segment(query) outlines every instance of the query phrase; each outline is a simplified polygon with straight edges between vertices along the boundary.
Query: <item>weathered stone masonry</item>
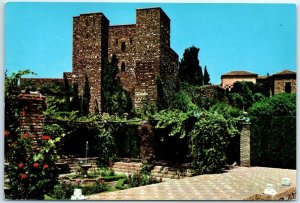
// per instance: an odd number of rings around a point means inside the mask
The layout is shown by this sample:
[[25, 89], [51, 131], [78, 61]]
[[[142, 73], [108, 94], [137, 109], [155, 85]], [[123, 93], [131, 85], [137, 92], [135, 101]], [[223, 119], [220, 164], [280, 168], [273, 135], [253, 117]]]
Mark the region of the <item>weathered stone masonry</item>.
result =
[[108, 28], [109, 22], [105, 16], [101, 13], [93, 13], [91, 14], [83, 14], [77, 17], [73, 17], [73, 74], [72, 72], [73, 82], [77, 82], [80, 95], [83, 91], [86, 79], [87, 79], [90, 87], [90, 92], [91, 96], [89, 106], [89, 111], [94, 112], [96, 101], [101, 108], [101, 71], [103, 67], [108, 60]]
[[43, 125], [45, 121], [45, 119], [42, 113], [46, 106], [45, 103], [46, 98], [43, 96], [36, 94], [21, 94], [19, 95], [20, 107], [20, 130], [23, 134], [27, 133], [31, 133], [31, 136], [32, 134], [35, 145], [33, 148], [38, 146], [41, 141], [42, 131]]

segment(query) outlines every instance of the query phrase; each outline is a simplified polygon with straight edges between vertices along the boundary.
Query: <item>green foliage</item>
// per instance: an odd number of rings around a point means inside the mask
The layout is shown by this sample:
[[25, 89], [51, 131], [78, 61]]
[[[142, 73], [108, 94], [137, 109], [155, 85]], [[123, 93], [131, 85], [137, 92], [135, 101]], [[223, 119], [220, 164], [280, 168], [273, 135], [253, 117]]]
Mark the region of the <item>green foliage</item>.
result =
[[296, 169], [296, 94], [292, 94], [282, 93], [283, 94], [278, 94], [270, 98], [266, 98], [263, 100], [254, 104], [249, 110], [249, 114], [251, 119], [251, 163], [254, 165], [272, 167], [291, 168]]
[[113, 136], [113, 130], [111, 125], [99, 124], [98, 126], [97, 124], [98, 133], [96, 138], [97, 146], [96, 150], [98, 155], [98, 159], [97, 162], [98, 166], [107, 166], [109, 163], [111, 161], [116, 157], [115, 140]]
[[105, 65], [103, 69], [102, 78], [102, 107], [104, 112], [106, 112], [110, 114], [114, 114], [116, 113], [120, 115], [121, 114], [126, 112], [130, 112], [130, 111], [132, 107], [131, 99], [129, 93], [124, 90], [123, 90], [120, 79], [118, 73], [118, 60], [115, 54], [112, 57], [112, 58], [110, 63]]
[[210, 76], [207, 70], [207, 67], [205, 66], [203, 78], [203, 82], [205, 86], [206, 85], [210, 84]]
[[70, 99], [69, 110], [72, 111], [77, 111], [79, 112], [81, 108], [81, 97], [79, 96], [78, 85], [77, 83], [74, 83], [72, 87], [72, 97]]
[[224, 102], [219, 102], [210, 108], [209, 111], [213, 113], [216, 112], [219, 114], [223, 115], [225, 119], [233, 118], [237, 118], [241, 116], [243, 112], [238, 108], [232, 106]]
[[230, 104], [241, 109], [248, 110], [252, 105], [254, 103], [263, 99], [264, 98], [264, 94], [263, 96], [262, 91], [259, 84], [254, 84], [251, 82], [247, 82], [244, 81], [240, 82], [235, 82], [233, 85], [233, 87], [229, 93], [228, 96]]
[[171, 111], [165, 110], [163, 110], [153, 115], [153, 117], [157, 122], [155, 128], [165, 128], [170, 127], [171, 129], [169, 136], [179, 135], [180, 138], [184, 138], [186, 135], [186, 125], [187, 120], [194, 116], [194, 112], [196, 114], [196, 112], [195, 112], [190, 111], [186, 113], [178, 110]]
[[99, 193], [107, 190], [108, 189], [108, 185], [103, 182], [105, 181], [97, 181], [97, 182], [92, 184], [83, 186], [81, 187], [82, 189], [82, 193], [85, 195], [89, 195]]
[[127, 181], [127, 178], [121, 178], [123, 179], [119, 179], [116, 186], [116, 189], [123, 190], [123, 189], [127, 189], [129, 187], [125, 186], [125, 185]]
[[250, 115], [253, 116], [296, 116], [296, 94], [282, 93], [269, 98], [266, 98], [260, 101], [255, 103], [249, 110]]
[[231, 137], [232, 137], [236, 134], [236, 130], [234, 126], [230, 126], [226, 119], [222, 115], [218, 114], [214, 114], [207, 112], [209, 113], [203, 113], [199, 119], [195, 124], [194, 128], [191, 132], [191, 155], [193, 159], [193, 166], [198, 174], [219, 172], [224, 166], [226, 162], [226, 147], [229, 143]]
[[24, 132], [16, 134], [11, 133], [6, 137], [8, 144], [10, 155], [8, 160], [9, 162], [9, 167], [7, 171], [7, 174], [10, 181], [11, 196], [8, 198], [15, 199], [43, 199], [43, 195], [54, 187], [57, 180], [57, 169], [55, 163], [58, 159], [57, 149], [64, 134], [57, 134], [63, 131], [55, 126], [49, 126], [48, 129], [53, 129], [52, 131], [48, 131], [49, 134], [42, 136], [38, 148], [34, 146], [34, 140], [36, 136], [32, 133], [28, 132]]
[[85, 195], [89, 195], [98, 193], [109, 190], [108, 189], [108, 185], [106, 184], [102, 181], [98, 181], [96, 182], [91, 184], [83, 185], [78, 184], [78, 185], [65, 182], [60, 183], [56, 185], [55, 186], [51, 193], [46, 196], [50, 197], [51, 199], [58, 200], [70, 200], [71, 196], [73, 195], [74, 189], [78, 188], [82, 189], [82, 194]]
[[139, 173], [134, 173], [131, 175], [130, 173], [129, 175], [126, 182], [127, 182], [129, 187], [131, 188], [133, 187], [137, 187], [151, 184], [158, 183], [158, 181], [154, 178], [151, 176], [146, 175]]
[[181, 110], [185, 112], [192, 110], [193, 110], [197, 109], [197, 105], [193, 103], [191, 96], [186, 92], [182, 90], [174, 94], [172, 102], [170, 108], [172, 109], [176, 109]]
[[154, 165], [152, 164], [150, 164], [146, 162], [144, 162], [141, 168], [140, 173], [146, 175], [150, 175], [152, 168], [153, 170]]
[[18, 122], [19, 112], [19, 104], [18, 95], [21, 93], [21, 89], [19, 85], [21, 77], [25, 75], [34, 74], [36, 74], [29, 70], [25, 70], [23, 71], [19, 71], [16, 73], [12, 73], [12, 75], [11, 76], [7, 76], [6, 72], [5, 75], [5, 129], [10, 129], [11, 132], [13, 128], [15, 130], [18, 126], [19, 120]]
[[52, 82], [54, 83], [45, 83], [38, 86], [33, 87], [32, 91], [33, 90], [39, 91], [42, 95], [47, 96], [51, 96], [60, 97], [60, 98], [64, 96], [65, 89], [63, 84], [56, 82]]
[[69, 200], [73, 194], [74, 193], [74, 189], [77, 188], [76, 185], [74, 185], [70, 183], [64, 182], [63, 182], [54, 186], [54, 187], [50, 194], [48, 193], [47, 193], [50, 198], [57, 200]]
[[183, 56], [179, 64], [179, 77], [181, 82], [186, 82], [192, 85], [196, 85], [199, 86], [203, 85], [203, 75], [201, 66], [199, 65], [198, 54], [200, 49], [193, 46], [192, 47], [185, 49]]
[[89, 82], [87, 74], [85, 76], [85, 84], [84, 86], [82, 99], [81, 106], [81, 115], [85, 116], [89, 114], [90, 98], [91, 97], [90, 90]]
[[114, 123], [113, 131], [113, 135], [115, 139], [115, 142], [117, 151], [116, 153], [117, 157], [123, 157], [140, 158], [140, 138], [138, 134], [138, 127], [135, 123], [134, 125], [127, 123]]

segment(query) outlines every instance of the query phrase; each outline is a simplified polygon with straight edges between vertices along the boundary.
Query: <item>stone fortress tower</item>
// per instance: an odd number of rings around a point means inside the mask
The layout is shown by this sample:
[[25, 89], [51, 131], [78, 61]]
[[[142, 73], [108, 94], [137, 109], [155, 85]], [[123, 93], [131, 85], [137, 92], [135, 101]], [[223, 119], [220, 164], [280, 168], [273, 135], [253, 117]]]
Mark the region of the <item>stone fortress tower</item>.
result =
[[[167, 93], [171, 94], [178, 89], [178, 55], [170, 47], [170, 19], [161, 8], [148, 8], [146, 9], [136, 9], [136, 24], [110, 26], [109, 21], [103, 13], [93, 13], [83, 14], [73, 17], [73, 37], [72, 72], [64, 72], [64, 77], [66, 77], [69, 83], [77, 83], [79, 94], [83, 95], [85, 85], [88, 81], [90, 92], [89, 112], [94, 113], [96, 103], [101, 113], [102, 111], [101, 97], [102, 93], [102, 72], [103, 68], [115, 53], [119, 61], [119, 75], [123, 88], [130, 93], [134, 108], [141, 108], [146, 103], [156, 104], [158, 98], [171, 96], [163, 94]], [[22, 78], [21, 82], [25, 83], [29, 81], [38, 85], [48, 83], [64, 83], [64, 78]], [[160, 84], [157, 83], [160, 78]]]
[[105, 63], [115, 54], [119, 60], [119, 74], [123, 88], [130, 93], [135, 108], [140, 108], [144, 100], [155, 104], [158, 98], [157, 83], [157, 77], [160, 77], [168, 91], [175, 91], [178, 74], [178, 56], [170, 47], [170, 19], [161, 8], [148, 8], [146, 9], [137, 9], [136, 14], [136, 24], [109, 26], [109, 20], [101, 13], [82, 14], [73, 18], [73, 68], [72, 73], [66, 73], [72, 81], [78, 83], [79, 93], [82, 94], [85, 81], [87, 77], [89, 83], [91, 96], [90, 103], [90, 112], [94, 111], [95, 102], [98, 102], [98, 106], [101, 107], [101, 71]]

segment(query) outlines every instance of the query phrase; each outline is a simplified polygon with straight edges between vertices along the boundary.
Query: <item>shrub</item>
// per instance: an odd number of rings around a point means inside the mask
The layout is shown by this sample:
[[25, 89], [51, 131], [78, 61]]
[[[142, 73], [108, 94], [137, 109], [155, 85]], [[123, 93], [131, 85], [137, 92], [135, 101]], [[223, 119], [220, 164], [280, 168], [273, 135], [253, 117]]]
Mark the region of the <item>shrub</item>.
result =
[[224, 118], [233, 118], [231, 117], [237, 118], [242, 115], [242, 111], [239, 109], [228, 104], [224, 102], [219, 102], [210, 108], [209, 111], [213, 113], [216, 112], [224, 116]]
[[119, 179], [116, 186], [116, 189], [122, 190], [127, 188], [129, 188], [125, 186], [125, 184], [127, 181], [127, 179], [125, 178], [121, 178], [123, 179]]
[[85, 195], [89, 195], [99, 193], [107, 190], [108, 189], [108, 185], [103, 182], [105, 181], [98, 181], [96, 182], [91, 184], [83, 185], [78, 185], [65, 182], [60, 183], [56, 185], [55, 186], [51, 192], [51, 193], [47, 195], [49, 197], [55, 200], [69, 200], [73, 194], [75, 188], [79, 188], [82, 189], [82, 194]]
[[76, 185], [74, 185], [70, 183], [63, 182], [56, 185], [55, 186], [52, 191], [48, 196], [49, 196], [54, 199], [59, 200], [63, 200], [70, 199], [74, 192], [74, 189], [77, 188]]
[[97, 125], [98, 132], [99, 132], [96, 138], [96, 142], [98, 143], [98, 147], [96, 147], [97, 155], [98, 153], [97, 165], [101, 167], [106, 166], [108, 166], [109, 162], [111, 162], [116, 156], [116, 151], [115, 142], [112, 132], [113, 134], [113, 130], [111, 125], [110, 125], [101, 124]]
[[158, 183], [158, 181], [154, 178], [151, 176], [146, 175], [139, 173], [133, 173], [131, 176], [131, 174], [127, 177], [127, 181], [125, 182], [127, 182], [129, 187], [131, 188], [132, 187], [137, 187], [151, 184]]
[[11, 196], [7, 198], [16, 199], [43, 199], [43, 195], [54, 187], [57, 181], [57, 169], [55, 163], [58, 159], [57, 151], [57, 147], [63, 134], [55, 136], [52, 134], [43, 135], [37, 148], [34, 144], [35, 134], [28, 132], [21, 132], [16, 135], [11, 134], [6, 137], [10, 150], [9, 163], [9, 167], [7, 171], [11, 192]]
[[218, 114], [214, 114], [207, 112], [209, 113], [203, 113], [202, 115], [196, 123], [191, 133], [191, 155], [193, 159], [192, 164], [198, 174], [219, 172], [223, 168], [226, 163], [226, 146], [229, 144], [230, 138], [236, 135], [237, 131], [222, 115]]
[[105, 181], [97, 181], [97, 182], [92, 184], [83, 186], [81, 187], [82, 189], [82, 194], [87, 195], [89, 195], [99, 193], [107, 190], [108, 189], [108, 185], [103, 182]]
[[251, 163], [255, 165], [273, 167], [296, 168], [296, 95], [283, 93], [284, 94], [279, 94], [256, 103], [249, 109], [249, 113], [251, 120]]

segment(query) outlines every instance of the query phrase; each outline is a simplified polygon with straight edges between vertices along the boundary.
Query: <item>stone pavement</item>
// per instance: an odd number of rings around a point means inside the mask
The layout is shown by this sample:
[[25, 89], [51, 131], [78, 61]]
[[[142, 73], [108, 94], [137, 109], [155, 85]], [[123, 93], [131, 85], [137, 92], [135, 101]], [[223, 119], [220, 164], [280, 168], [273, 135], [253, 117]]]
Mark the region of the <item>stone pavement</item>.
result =
[[[107, 192], [88, 196], [88, 200], [242, 200], [256, 194], [262, 194], [267, 184], [274, 184], [277, 193], [281, 193], [296, 186], [296, 170], [260, 167], [236, 167], [223, 173], [217, 174], [209, 174], [179, 179], [171, 179], [165, 182], [123, 190], [112, 192]], [[285, 177], [291, 178], [291, 186], [281, 186], [281, 179]]]

